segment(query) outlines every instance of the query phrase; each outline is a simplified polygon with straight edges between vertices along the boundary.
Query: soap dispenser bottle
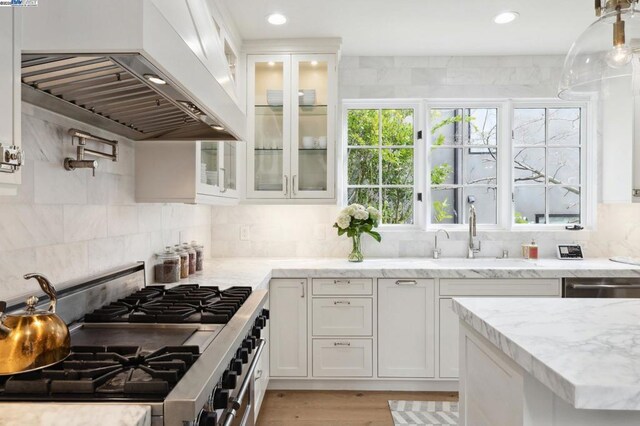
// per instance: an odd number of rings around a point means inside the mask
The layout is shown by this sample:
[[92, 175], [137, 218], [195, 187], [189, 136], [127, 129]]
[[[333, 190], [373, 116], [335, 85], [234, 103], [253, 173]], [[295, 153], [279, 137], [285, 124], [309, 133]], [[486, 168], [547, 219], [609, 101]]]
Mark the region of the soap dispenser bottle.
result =
[[535, 241], [536, 240], [532, 240], [532, 242], [529, 246], [529, 258], [532, 259], [538, 259], [539, 255], [539, 250], [538, 246]]

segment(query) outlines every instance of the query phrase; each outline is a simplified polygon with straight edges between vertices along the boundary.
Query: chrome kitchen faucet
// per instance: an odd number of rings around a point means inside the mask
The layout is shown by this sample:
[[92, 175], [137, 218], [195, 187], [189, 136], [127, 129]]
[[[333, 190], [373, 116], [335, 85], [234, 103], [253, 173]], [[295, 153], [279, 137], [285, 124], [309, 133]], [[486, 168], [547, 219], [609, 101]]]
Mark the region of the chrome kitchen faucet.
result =
[[479, 253], [481, 249], [481, 243], [479, 239], [477, 242], [477, 248], [475, 239], [477, 236], [477, 216], [475, 206], [475, 196], [468, 196], [467, 200], [469, 205], [469, 230], [468, 253], [468, 258], [473, 260], [476, 256], [476, 253]]

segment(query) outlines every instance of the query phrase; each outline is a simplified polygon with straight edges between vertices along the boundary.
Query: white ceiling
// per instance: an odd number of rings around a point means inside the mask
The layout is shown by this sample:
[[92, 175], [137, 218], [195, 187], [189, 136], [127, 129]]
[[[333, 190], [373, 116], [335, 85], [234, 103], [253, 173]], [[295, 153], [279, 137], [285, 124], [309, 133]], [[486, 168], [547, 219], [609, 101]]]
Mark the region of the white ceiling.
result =
[[[343, 55], [503, 55], [526, 54], [565, 54], [579, 34], [595, 19], [592, 0], [314, 0], [222, 0], [231, 14], [243, 39], [330, 37], [343, 37]], [[506, 9], [520, 12], [520, 18], [511, 24], [499, 25], [493, 24], [493, 16]], [[288, 23], [278, 27], [266, 23], [266, 16], [274, 11], [287, 15]]]

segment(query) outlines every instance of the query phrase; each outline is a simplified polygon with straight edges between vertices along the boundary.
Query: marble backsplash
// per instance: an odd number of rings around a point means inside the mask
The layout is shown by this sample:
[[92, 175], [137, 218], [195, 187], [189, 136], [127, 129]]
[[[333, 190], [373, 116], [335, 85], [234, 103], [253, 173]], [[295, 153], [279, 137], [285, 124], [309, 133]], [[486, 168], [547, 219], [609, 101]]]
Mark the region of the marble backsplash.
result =
[[[135, 261], [152, 261], [154, 253], [160, 251], [164, 246], [194, 239], [204, 244], [206, 252], [210, 251], [211, 223], [211, 207], [177, 204], [135, 204], [134, 149], [131, 141], [23, 102], [22, 107], [22, 138], [27, 160], [23, 170], [23, 182], [16, 197], [0, 197], [0, 300], [7, 300], [37, 291], [36, 283], [23, 281], [22, 274], [39, 271], [56, 283], [79, 278]], [[117, 163], [100, 159], [96, 176], [92, 178], [90, 170], [65, 171], [63, 167], [64, 157], [76, 155], [66, 131], [73, 126], [100, 136], [119, 140], [120, 157]]]
[[[351, 248], [349, 238], [337, 236], [336, 231], [332, 226], [339, 209], [335, 206], [281, 206], [266, 205], [256, 206], [214, 207], [212, 219], [212, 255], [218, 257], [346, 257]], [[535, 239], [540, 248], [540, 257], [555, 258], [556, 244], [575, 242], [583, 244], [587, 257], [631, 256], [640, 258], [640, 204], [599, 204], [597, 226], [594, 230], [571, 231], [508, 232], [504, 231], [478, 232], [482, 244], [481, 257], [500, 257], [503, 250], [509, 250], [510, 257], [520, 257], [521, 244]], [[401, 257], [430, 257], [434, 247], [434, 232], [397, 230], [382, 231], [383, 241], [378, 243], [368, 236], [363, 236], [363, 250], [366, 257], [388, 258]], [[449, 232], [452, 238], [448, 240], [441, 235], [439, 244], [445, 257], [462, 257], [466, 255], [467, 231]], [[240, 240], [241, 227], [248, 227], [250, 240]]]

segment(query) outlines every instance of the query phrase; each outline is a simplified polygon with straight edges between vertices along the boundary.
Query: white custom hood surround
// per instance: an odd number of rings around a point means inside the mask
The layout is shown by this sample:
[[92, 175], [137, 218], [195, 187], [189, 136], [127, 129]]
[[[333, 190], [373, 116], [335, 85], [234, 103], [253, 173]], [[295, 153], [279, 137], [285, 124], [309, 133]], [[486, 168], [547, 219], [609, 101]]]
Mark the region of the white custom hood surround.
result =
[[[23, 58], [65, 56], [120, 58], [128, 56], [140, 58], [139, 62], [147, 65], [166, 81], [167, 85], [146, 84], [161, 96], [169, 86], [183, 96], [164, 96], [192, 117], [209, 126], [220, 124], [225, 128], [218, 139], [244, 139], [246, 117], [239, 105], [235, 85], [225, 57], [224, 47], [206, 1], [147, 0], [132, 1], [122, 0], [49, 0], [23, 12], [22, 47]], [[94, 114], [90, 104], [77, 108], [68, 98], [66, 108], [78, 109], [90, 124], [103, 125], [116, 132], [118, 126], [123, 127], [119, 133], [126, 134], [126, 126], [105, 118], [108, 114]], [[148, 83], [142, 78], [147, 69], [138, 69], [133, 65], [124, 67], [143, 83]], [[23, 85], [23, 93], [37, 92], [38, 87]], [[178, 132], [178, 139], [189, 139], [188, 132]], [[65, 98], [52, 91], [50, 102], [56, 102], [55, 95]]]

